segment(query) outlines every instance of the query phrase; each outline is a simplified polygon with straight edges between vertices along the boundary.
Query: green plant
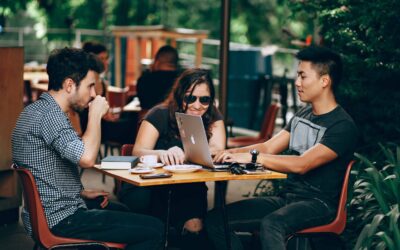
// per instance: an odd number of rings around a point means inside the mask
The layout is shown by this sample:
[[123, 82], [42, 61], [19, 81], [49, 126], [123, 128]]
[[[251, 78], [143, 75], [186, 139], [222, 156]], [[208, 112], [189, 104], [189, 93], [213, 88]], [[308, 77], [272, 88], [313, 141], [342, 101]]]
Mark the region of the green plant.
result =
[[385, 146], [379, 144], [383, 158], [373, 161], [362, 155], [355, 153], [356, 157], [360, 160], [361, 168], [358, 173], [358, 178], [354, 184], [354, 188], [353, 197], [350, 204], [352, 208], [353, 213], [350, 220], [362, 226], [359, 230], [360, 232], [356, 243], [354, 249], [387, 249], [391, 250], [400, 249], [400, 228], [399, 224], [400, 184], [400, 146], [391, 144]]

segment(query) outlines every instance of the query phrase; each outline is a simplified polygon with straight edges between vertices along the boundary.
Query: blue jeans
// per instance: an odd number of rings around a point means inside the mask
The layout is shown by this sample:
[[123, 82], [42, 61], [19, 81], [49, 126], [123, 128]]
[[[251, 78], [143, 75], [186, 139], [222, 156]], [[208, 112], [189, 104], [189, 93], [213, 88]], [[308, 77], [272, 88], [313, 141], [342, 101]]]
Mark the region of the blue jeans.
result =
[[[226, 207], [229, 225], [231, 231], [231, 249], [238, 250], [244, 249], [240, 240], [234, 231], [245, 232], [251, 232], [260, 231], [261, 246], [263, 250], [282, 250], [286, 249], [286, 237], [302, 229], [324, 224], [332, 221], [336, 214], [336, 210], [321, 200], [313, 199], [306, 199], [293, 194], [283, 194], [283, 196], [255, 198], [241, 201], [230, 204]], [[215, 210], [211, 210], [206, 217], [206, 227], [208, 234], [216, 249], [227, 249], [222, 215], [221, 217], [221, 211]]]
[[85, 239], [129, 244], [125, 249], [141, 249], [145, 250], [150, 249], [161, 249], [164, 235], [164, 227], [161, 221], [153, 217], [126, 212], [94, 209], [89, 210], [83, 209], [78, 209], [74, 214], [64, 219], [51, 229], [55, 235], [74, 238]]

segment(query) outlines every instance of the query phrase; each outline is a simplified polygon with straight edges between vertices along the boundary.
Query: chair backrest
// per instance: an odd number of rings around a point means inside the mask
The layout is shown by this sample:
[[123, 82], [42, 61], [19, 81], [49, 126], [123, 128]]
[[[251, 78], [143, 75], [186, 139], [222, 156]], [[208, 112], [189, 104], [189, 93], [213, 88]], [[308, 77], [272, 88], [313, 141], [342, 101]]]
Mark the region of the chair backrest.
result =
[[30, 171], [23, 167], [13, 164], [11, 168], [16, 170], [21, 181], [22, 186], [23, 190], [24, 204], [29, 214], [32, 231], [32, 236], [34, 240], [42, 246], [46, 248], [51, 248], [57, 245], [73, 244], [77, 246], [81, 245], [94, 246], [106, 248], [110, 247], [120, 249], [125, 249], [126, 244], [122, 243], [102, 242], [98, 242], [91, 240], [80, 239], [60, 237], [55, 235], [50, 231], [41, 201], [34, 177]]
[[334, 233], [338, 235], [344, 231], [346, 225], [347, 217], [347, 199], [349, 179], [350, 175], [351, 169], [355, 161], [351, 161], [348, 165], [344, 178], [341, 191], [336, 218], [330, 223], [326, 225], [319, 226], [303, 230], [297, 233]]
[[133, 147], [134, 149], [134, 144], [123, 144], [121, 148], [121, 155], [124, 156], [130, 156], [132, 155]]
[[[27, 209], [28, 213], [29, 213], [33, 239], [41, 244], [47, 248], [55, 244], [59, 244], [58, 237], [53, 235], [49, 229], [47, 221], [37, 188], [34, 178], [31, 172], [25, 168], [17, 165], [13, 163], [12, 168], [16, 170], [18, 174], [22, 184], [23, 190], [24, 204]], [[61, 243], [67, 243], [63, 239]], [[71, 241], [72, 243], [76, 241]]]
[[275, 127], [275, 123], [278, 111], [279, 111], [279, 105], [277, 104], [271, 104], [265, 113], [262, 125], [259, 136], [259, 139], [267, 140], [271, 138], [273, 134]]
[[[134, 149], [134, 144], [123, 144], [121, 148], [121, 155], [124, 156], [130, 156], [132, 155], [133, 147]], [[118, 194], [121, 189], [122, 184], [121, 180], [115, 179], [115, 186], [114, 193], [117, 194]]]
[[128, 88], [123, 89], [115, 88], [116, 87], [112, 88], [109, 87], [107, 93], [107, 98], [110, 108], [123, 108], [127, 103]]

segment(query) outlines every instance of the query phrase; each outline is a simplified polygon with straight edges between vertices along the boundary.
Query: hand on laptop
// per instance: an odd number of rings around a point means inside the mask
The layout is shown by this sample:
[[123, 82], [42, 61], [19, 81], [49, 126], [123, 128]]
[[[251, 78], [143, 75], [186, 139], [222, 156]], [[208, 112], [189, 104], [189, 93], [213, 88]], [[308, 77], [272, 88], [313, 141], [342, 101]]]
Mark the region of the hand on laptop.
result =
[[213, 160], [216, 162], [220, 163], [221, 162], [232, 162], [243, 163], [247, 163], [251, 161], [251, 155], [248, 153], [231, 153], [227, 150], [223, 151], [222, 151], [216, 154]]
[[167, 150], [162, 151], [160, 155], [159, 154], [160, 160], [164, 165], [174, 165], [183, 164], [185, 160], [185, 155], [182, 149], [176, 146], [172, 147]]

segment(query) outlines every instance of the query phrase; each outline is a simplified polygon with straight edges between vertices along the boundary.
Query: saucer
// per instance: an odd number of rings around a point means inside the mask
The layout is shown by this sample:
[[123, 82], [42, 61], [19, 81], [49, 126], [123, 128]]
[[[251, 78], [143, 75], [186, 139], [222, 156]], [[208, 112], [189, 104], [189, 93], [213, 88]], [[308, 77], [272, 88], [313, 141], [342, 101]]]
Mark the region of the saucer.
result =
[[137, 166], [140, 167], [148, 167], [155, 168], [159, 168], [165, 165], [162, 163], [157, 163], [149, 166], [143, 163], [138, 163]]
[[201, 169], [202, 169], [202, 167], [198, 165], [192, 165], [185, 164], [181, 165], [171, 165], [163, 167], [163, 169], [174, 173], [188, 173], [197, 171]]
[[134, 168], [129, 170], [130, 173], [133, 174], [131, 173], [136, 174], [140, 174], [151, 173], [155, 171], [153, 168], [143, 167], [136, 167]]

